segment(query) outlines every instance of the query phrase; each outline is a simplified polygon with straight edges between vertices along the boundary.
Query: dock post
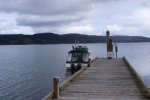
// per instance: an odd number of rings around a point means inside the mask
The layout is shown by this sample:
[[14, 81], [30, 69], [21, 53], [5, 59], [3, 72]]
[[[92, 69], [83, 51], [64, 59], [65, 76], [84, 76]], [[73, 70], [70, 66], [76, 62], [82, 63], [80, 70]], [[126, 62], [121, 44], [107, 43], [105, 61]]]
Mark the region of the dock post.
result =
[[110, 36], [110, 31], [107, 30], [106, 32], [107, 40], [107, 58], [110, 58], [108, 59], [114, 58], [113, 46], [112, 42], [112, 38]]
[[115, 45], [115, 46], [116, 58], [117, 58], [118, 47], [116, 42], [114, 45]]
[[91, 58], [89, 58], [88, 67], [92, 66], [91, 65]]
[[60, 78], [55, 76], [53, 79], [53, 87], [54, 85], [53, 89], [54, 87], [53, 98], [58, 98], [59, 96], [59, 82]]

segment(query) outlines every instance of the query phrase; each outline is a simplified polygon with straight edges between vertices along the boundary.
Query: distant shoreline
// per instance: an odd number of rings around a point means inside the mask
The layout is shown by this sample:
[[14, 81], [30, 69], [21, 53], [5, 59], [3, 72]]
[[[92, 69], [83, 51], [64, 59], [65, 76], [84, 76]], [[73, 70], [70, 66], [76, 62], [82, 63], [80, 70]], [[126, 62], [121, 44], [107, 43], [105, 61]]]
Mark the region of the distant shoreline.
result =
[[[61, 35], [53, 33], [41, 33], [37, 34], [29, 35], [18, 34], [6, 35], [8, 34], [4, 35], [5, 34], [1, 35], [0, 36], [0, 45], [38, 45], [45, 44], [43, 45], [48, 44], [71, 44], [75, 43], [75, 40], [80, 42], [81, 43], [106, 43], [106, 36], [87, 35], [79, 34], [65, 34]], [[150, 42], [150, 38], [146, 37], [138, 36], [123, 36], [120, 35], [116, 36], [112, 36], [113, 42], [116, 43], [137, 43]]]

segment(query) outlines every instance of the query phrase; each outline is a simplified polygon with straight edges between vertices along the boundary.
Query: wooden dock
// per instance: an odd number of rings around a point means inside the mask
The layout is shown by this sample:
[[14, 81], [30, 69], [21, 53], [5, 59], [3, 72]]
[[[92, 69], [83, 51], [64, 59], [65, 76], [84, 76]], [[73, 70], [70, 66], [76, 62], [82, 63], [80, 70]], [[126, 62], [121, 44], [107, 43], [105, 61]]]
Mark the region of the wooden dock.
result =
[[[62, 84], [60, 87], [60, 93], [59, 98], [58, 98], [54, 100], [150, 100], [150, 94], [149, 89], [136, 72], [128, 62], [125, 58], [106, 59], [102, 58], [100, 59], [96, 59], [91, 65], [91, 67], [86, 67], [82, 69], [81, 70], [80, 72], [73, 76]], [[43, 100], [48, 100], [53, 99], [55, 98], [51, 98], [52, 96], [52, 94], [50, 94]]]

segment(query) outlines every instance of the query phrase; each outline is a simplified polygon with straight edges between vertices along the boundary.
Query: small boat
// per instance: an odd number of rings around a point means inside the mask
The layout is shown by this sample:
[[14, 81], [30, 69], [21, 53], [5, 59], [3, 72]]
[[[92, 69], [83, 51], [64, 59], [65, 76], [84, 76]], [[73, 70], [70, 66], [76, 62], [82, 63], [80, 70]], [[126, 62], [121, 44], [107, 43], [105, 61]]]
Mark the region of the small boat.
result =
[[72, 51], [71, 49], [68, 53], [68, 57], [66, 63], [66, 68], [69, 69], [79, 69], [84, 66], [87, 66], [89, 61], [90, 52], [88, 48], [87, 47], [80, 44], [77, 44], [77, 47], [75, 43], [75, 46], [72, 46]]

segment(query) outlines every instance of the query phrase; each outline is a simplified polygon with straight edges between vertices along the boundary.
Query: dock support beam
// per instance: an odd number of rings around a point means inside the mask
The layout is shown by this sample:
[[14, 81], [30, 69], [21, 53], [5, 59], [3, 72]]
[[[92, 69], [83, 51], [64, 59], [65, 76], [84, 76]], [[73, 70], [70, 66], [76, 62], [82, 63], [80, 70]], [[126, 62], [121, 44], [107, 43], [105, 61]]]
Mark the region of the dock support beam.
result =
[[60, 78], [55, 76], [53, 79], [54, 92], [53, 93], [53, 98], [59, 98], [59, 82]]

